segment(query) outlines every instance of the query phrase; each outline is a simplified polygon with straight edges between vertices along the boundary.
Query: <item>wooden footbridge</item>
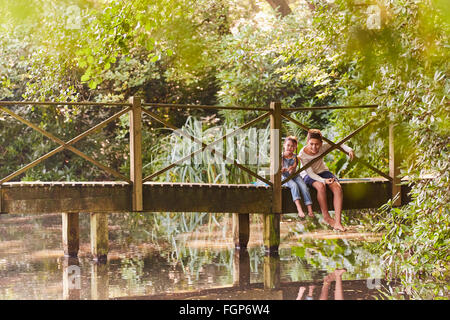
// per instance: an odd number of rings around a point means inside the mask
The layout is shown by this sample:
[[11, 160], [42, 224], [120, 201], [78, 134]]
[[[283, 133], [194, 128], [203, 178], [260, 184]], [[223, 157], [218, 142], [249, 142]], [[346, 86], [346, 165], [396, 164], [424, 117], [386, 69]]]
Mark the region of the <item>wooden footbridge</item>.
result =
[[[66, 256], [77, 256], [79, 245], [79, 213], [89, 213], [91, 218], [91, 246], [93, 258], [105, 260], [108, 250], [108, 213], [131, 212], [208, 212], [233, 214], [233, 230], [236, 247], [246, 247], [249, 237], [249, 214], [264, 214], [264, 242], [267, 252], [277, 252], [280, 241], [280, 214], [297, 212], [288, 188], [281, 186], [296, 174], [282, 181], [280, 168], [281, 158], [281, 138], [282, 120], [291, 121], [305, 130], [310, 129], [289, 115], [293, 112], [309, 112], [318, 110], [358, 108], [368, 108], [377, 109], [377, 105], [294, 108], [282, 109], [280, 103], [272, 102], [269, 108], [252, 108], [194, 105], [143, 103], [139, 97], [132, 97], [126, 103], [61, 102], [20, 102], [0, 101], [0, 111], [37, 131], [60, 146], [0, 180], [0, 213], [5, 214], [28, 214], [61, 213], [63, 220], [63, 245]], [[377, 173], [377, 178], [349, 179], [341, 180], [344, 196], [343, 210], [377, 208], [394, 198], [394, 206], [407, 203], [407, 186], [400, 186], [398, 160], [394, 151], [394, 132], [392, 124], [389, 128], [389, 174], [385, 173], [356, 156], [355, 160]], [[112, 106], [123, 108], [119, 112], [67, 142], [60, 139], [12, 111], [18, 105], [43, 106], [54, 107], [63, 105]], [[160, 107], [186, 109], [226, 109], [264, 112], [260, 116], [207, 145], [200, 140], [180, 130], [153, 111]], [[153, 182], [156, 177], [198, 153], [209, 149], [265, 184], [259, 186], [251, 184], [218, 184]], [[143, 178], [142, 147], [142, 119], [143, 113], [171, 129], [201, 145], [201, 149]], [[77, 142], [125, 114], [129, 114], [130, 158], [130, 173], [128, 177], [102, 164], [73, 146]], [[270, 119], [270, 178], [263, 177], [249, 169], [234, 159], [230, 159], [212, 147], [240, 131], [268, 118]], [[23, 182], [17, 180], [23, 173], [63, 150], [69, 150], [100, 168], [115, 178], [115, 181], [93, 182]], [[345, 152], [340, 146], [375, 121], [373, 118], [337, 143], [324, 138], [332, 146], [327, 153], [336, 149]], [[315, 191], [310, 189], [315, 209], [319, 209], [317, 204]], [[329, 209], [334, 207], [329, 193]], [[297, 173], [307, 168], [310, 164], [298, 169]]]

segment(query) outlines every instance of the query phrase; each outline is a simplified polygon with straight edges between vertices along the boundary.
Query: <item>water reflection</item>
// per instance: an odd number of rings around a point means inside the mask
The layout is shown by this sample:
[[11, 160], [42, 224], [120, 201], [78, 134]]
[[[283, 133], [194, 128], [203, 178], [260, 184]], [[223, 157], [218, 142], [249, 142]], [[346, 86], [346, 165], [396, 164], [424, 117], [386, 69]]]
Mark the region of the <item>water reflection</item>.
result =
[[[89, 241], [89, 216], [80, 215], [80, 249], [78, 258], [64, 258], [61, 242], [61, 215], [47, 215], [24, 219], [20, 215], [15, 222], [13, 217], [0, 216], [0, 299], [119, 299], [123, 298], [144, 299], [298, 299], [304, 300], [325, 298], [364, 299], [380, 298], [379, 289], [367, 285], [367, 279], [379, 279], [382, 289], [388, 285], [380, 276], [371, 273], [370, 269], [378, 260], [364, 249], [359, 240], [320, 238], [315, 228], [314, 235], [306, 239], [304, 228], [300, 232], [295, 222], [282, 224], [282, 244], [278, 255], [266, 256], [258, 232], [253, 231], [248, 249], [234, 250], [232, 239], [222, 232], [223, 226], [218, 225], [216, 231], [213, 227], [208, 231], [210, 238], [205, 236], [203, 246], [198, 246], [198, 239], [193, 239], [196, 245], [192, 245], [190, 237], [172, 238], [170, 245], [163, 241], [155, 242], [145, 237], [145, 225], [140, 226], [140, 232], [129, 234], [130, 227], [118, 217], [111, 219], [110, 232], [110, 252], [107, 263], [95, 263], [90, 256]], [[208, 241], [217, 245], [208, 247]], [[143, 235], [140, 239], [136, 234]]]
[[[346, 269], [337, 269], [327, 275], [323, 280], [323, 284], [318, 299], [321, 300], [328, 300], [330, 286], [331, 286], [332, 282], [335, 282], [334, 295], [334, 300], [344, 300], [343, 288], [342, 283], [342, 274], [346, 272]], [[314, 300], [316, 285], [313, 284], [308, 286], [307, 296], [305, 296], [305, 300]], [[306, 290], [306, 286], [300, 286], [298, 294], [296, 300], [302, 300], [304, 294]]]
[[63, 277], [63, 299], [68, 300], [80, 300], [81, 296], [81, 271], [78, 258], [68, 257], [64, 257], [62, 261]]

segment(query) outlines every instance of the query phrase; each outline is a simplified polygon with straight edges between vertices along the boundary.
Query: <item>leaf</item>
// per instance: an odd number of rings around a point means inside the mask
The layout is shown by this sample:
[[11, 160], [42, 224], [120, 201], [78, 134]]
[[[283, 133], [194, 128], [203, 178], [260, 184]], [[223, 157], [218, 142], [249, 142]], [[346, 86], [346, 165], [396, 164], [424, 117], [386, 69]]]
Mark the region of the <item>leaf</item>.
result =
[[84, 82], [86, 82], [90, 80], [90, 75], [86, 73], [81, 77], [81, 81]]
[[95, 80], [91, 80], [88, 85], [90, 89], [96, 89], [96, 88], [98, 84]]

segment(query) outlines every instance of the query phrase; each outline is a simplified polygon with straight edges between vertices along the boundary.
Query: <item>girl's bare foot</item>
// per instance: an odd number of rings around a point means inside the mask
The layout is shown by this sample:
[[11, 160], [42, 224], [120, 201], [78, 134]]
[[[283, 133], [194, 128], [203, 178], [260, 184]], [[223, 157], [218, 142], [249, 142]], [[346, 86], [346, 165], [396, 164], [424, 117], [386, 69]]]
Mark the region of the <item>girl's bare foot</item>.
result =
[[310, 217], [314, 217], [314, 213], [312, 211], [308, 211], [308, 216]]
[[305, 218], [305, 216], [304, 212], [298, 212], [298, 216], [301, 218]]

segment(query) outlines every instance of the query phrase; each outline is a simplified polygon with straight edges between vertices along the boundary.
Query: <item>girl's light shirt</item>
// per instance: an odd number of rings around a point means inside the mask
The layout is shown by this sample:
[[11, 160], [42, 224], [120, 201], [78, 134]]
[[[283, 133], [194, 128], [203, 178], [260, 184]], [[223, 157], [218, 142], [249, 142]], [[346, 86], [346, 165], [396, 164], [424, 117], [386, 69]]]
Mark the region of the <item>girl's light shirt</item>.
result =
[[[324, 171], [329, 171], [329, 170], [322, 157], [322, 159], [316, 161], [308, 168], [300, 173], [303, 179], [307, 174], [311, 178], [324, 184], [326, 179], [322, 178], [318, 174]], [[323, 143], [317, 154], [313, 156], [306, 153], [304, 150], [306, 146], [301, 149], [299, 156], [302, 166], [304, 166], [314, 159], [318, 157], [328, 150], [332, 146], [326, 142]], [[344, 144], [340, 145], [347, 153], [354, 150]]]

